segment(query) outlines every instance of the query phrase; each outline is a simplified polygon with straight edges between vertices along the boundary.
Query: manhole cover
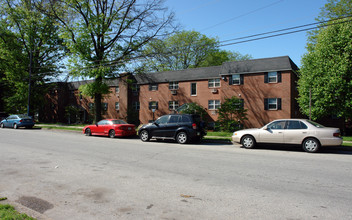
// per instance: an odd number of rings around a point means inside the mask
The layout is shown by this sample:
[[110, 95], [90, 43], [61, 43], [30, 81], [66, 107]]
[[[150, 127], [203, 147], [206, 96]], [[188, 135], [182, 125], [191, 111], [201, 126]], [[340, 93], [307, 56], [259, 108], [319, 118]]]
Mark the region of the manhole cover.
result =
[[44, 200], [34, 197], [22, 196], [24, 197], [20, 197], [16, 202], [20, 203], [20, 204], [38, 212], [42, 214], [47, 210], [48, 210], [54, 207], [52, 204]]

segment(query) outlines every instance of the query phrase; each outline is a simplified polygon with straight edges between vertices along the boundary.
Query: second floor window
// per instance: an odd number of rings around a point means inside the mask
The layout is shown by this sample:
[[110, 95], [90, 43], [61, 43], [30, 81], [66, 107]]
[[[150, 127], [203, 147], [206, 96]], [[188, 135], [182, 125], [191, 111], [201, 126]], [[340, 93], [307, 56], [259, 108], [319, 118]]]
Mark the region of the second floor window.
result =
[[137, 83], [133, 83], [132, 86], [132, 92], [138, 93], [140, 91], [140, 87]]
[[220, 78], [215, 78], [217, 79], [209, 79], [208, 82], [208, 87], [211, 88], [215, 88], [220, 87]]
[[157, 91], [158, 89], [158, 84], [149, 84], [149, 91]]
[[209, 100], [208, 103], [208, 109], [211, 110], [215, 110], [220, 108], [220, 100]]
[[176, 110], [179, 106], [179, 102], [177, 101], [169, 101], [169, 110]]
[[117, 110], [118, 112], [119, 108], [119, 102], [115, 102], [115, 110]]
[[281, 81], [281, 72], [267, 72], [269, 73], [265, 73], [264, 80], [265, 83], [280, 83]]
[[229, 81], [230, 85], [242, 85], [244, 82], [244, 75], [242, 74], [234, 74], [230, 76], [230, 80]]
[[169, 89], [172, 90], [177, 90], [179, 87], [178, 82], [170, 82], [169, 85]]
[[117, 83], [117, 86], [115, 88], [115, 93], [118, 94], [120, 90], [119, 89], [119, 85]]
[[196, 96], [197, 94], [197, 83], [191, 83], [191, 96]]

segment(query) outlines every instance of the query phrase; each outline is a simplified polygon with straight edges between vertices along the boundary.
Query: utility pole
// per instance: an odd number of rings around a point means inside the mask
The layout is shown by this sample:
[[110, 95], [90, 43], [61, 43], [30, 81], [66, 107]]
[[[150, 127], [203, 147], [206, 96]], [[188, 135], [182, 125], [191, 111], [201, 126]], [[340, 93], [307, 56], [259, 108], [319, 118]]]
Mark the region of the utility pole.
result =
[[309, 88], [309, 120], [311, 120], [311, 88]]

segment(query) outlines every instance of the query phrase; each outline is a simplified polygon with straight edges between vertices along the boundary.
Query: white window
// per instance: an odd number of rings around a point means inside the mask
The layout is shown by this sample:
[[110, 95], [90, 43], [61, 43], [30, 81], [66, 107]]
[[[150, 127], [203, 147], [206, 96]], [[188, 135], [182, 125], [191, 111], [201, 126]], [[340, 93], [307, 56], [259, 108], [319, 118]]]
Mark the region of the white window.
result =
[[115, 88], [115, 93], [118, 94], [119, 92], [119, 85], [117, 83], [117, 86]]
[[220, 108], [220, 100], [209, 100], [208, 103], [208, 109], [211, 110], [215, 110]]
[[133, 102], [132, 106], [133, 104], [132, 108], [133, 107], [134, 110], [139, 111], [140, 109], [140, 102]]
[[271, 83], [277, 83], [278, 81], [278, 76], [277, 72], [268, 72], [268, 82]]
[[108, 103], [102, 103], [103, 110], [106, 111], [107, 111], [108, 107]]
[[149, 102], [149, 109], [158, 109], [158, 102], [156, 101], [153, 101]]
[[172, 90], [176, 90], [180, 87], [179, 86], [178, 82], [170, 82], [169, 85], [169, 89]]
[[240, 85], [241, 83], [241, 79], [240, 74], [235, 74], [233, 75], [232, 76], [232, 85]]
[[281, 110], [281, 98], [268, 98], [264, 99], [264, 102], [265, 110]]
[[191, 96], [196, 96], [197, 94], [197, 83], [191, 83]]
[[136, 84], [138, 83], [133, 83], [132, 86], [132, 92], [138, 93], [140, 89], [140, 85]]
[[217, 79], [209, 79], [208, 82], [208, 86], [209, 88], [213, 88], [220, 87], [220, 78], [215, 78]]
[[149, 91], [157, 91], [158, 89], [158, 84], [149, 84]]
[[176, 110], [179, 106], [179, 102], [177, 101], [169, 101], [169, 110]]
[[115, 102], [115, 110], [118, 111], [119, 109], [119, 102]]

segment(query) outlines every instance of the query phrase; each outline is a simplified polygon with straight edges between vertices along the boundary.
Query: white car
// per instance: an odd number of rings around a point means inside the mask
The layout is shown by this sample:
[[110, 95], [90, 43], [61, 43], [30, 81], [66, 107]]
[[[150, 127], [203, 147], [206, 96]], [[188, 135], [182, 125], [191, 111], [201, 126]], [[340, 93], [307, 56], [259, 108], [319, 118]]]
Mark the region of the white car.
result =
[[343, 140], [342, 140], [339, 128], [333, 128], [325, 127], [315, 122], [304, 119], [281, 119], [279, 120], [275, 120], [261, 128], [240, 130], [233, 133], [232, 139], [234, 142], [242, 144], [244, 148], [254, 148], [257, 143], [289, 144], [301, 145], [306, 152], [317, 152], [321, 146], [338, 146], [342, 144]]

